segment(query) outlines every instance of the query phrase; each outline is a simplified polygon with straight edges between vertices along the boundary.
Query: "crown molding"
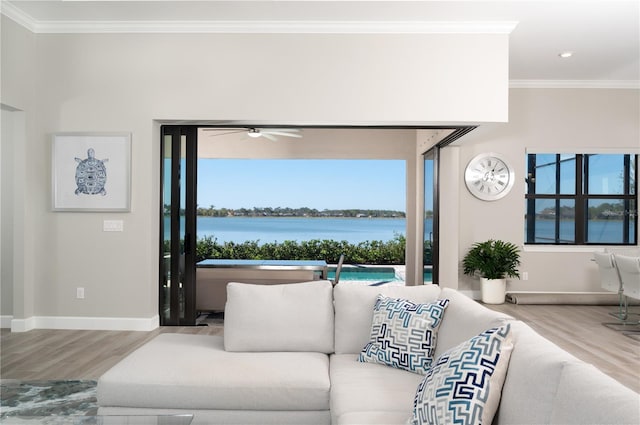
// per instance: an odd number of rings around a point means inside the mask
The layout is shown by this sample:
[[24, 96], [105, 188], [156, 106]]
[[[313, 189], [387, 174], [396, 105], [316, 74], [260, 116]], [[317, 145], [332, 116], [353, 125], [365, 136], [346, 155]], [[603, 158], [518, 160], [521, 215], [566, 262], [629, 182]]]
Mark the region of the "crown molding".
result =
[[16, 7], [11, 3], [4, 1], [0, 0], [0, 13], [32, 32], [35, 33], [36, 31], [37, 22], [29, 15], [25, 13], [20, 9]]
[[553, 89], [570, 88], [593, 89], [640, 89], [640, 80], [510, 80], [509, 85], [510, 88], [549, 88]]
[[518, 22], [512, 21], [315, 21], [310, 20], [290, 21], [176, 21], [171, 20], [159, 21], [105, 21], [101, 20], [89, 21], [38, 21], [9, 2], [2, 2], [1, 13], [34, 33], [42, 34], [79, 33], [285, 33], [334, 34], [510, 34], [515, 28]]
[[83, 22], [46, 22], [37, 24], [36, 29], [39, 33], [250, 33], [263, 33], [286, 34], [296, 33], [319, 34], [504, 34], [510, 34], [516, 26], [516, 22], [439, 22], [417, 21], [137, 21], [107, 22], [103, 21]]

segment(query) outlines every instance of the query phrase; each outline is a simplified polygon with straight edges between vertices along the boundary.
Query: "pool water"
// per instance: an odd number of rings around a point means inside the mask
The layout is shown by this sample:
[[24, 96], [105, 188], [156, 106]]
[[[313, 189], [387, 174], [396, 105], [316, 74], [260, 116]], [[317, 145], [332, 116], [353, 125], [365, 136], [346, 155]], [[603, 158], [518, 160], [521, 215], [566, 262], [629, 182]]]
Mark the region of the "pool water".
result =
[[[384, 281], [402, 282], [402, 279], [396, 275], [395, 269], [392, 267], [364, 267], [343, 267], [340, 276], [340, 281], [373, 281], [377, 282]], [[430, 268], [424, 271], [424, 282], [427, 283], [432, 281], [432, 273]], [[335, 267], [328, 267], [328, 279], [335, 279]]]
[[[396, 276], [394, 267], [343, 267], [340, 274], [340, 280], [353, 281], [371, 281], [394, 280], [400, 280]], [[335, 279], [335, 267], [328, 267], [328, 279]]]

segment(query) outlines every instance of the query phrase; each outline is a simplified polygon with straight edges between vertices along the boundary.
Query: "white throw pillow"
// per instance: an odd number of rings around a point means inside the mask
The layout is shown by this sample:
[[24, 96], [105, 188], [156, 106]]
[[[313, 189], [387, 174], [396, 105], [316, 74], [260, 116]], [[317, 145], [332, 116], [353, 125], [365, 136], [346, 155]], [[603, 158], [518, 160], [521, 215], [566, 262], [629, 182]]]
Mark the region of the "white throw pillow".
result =
[[332, 284], [328, 281], [312, 281], [308, 282], [270, 285], [265, 285], [230, 282], [227, 286], [227, 300], [225, 308], [224, 338], [225, 350], [230, 351], [263, 352], [285, 352], [290, 351], [332, 353], [334, 349], [334, 318]]
[[438, 328], [443, 318], [449, 300], [440, 300], [427, 304], [414, 303], [408, 300], [378, 295], [374, 308], [373, 318], [371, 327], [370, 340], [361, 351], [358, 360], [362, 362], [373, 362], [421, 374], [425, 374], [431, 366], [434, 356], [437, 339]]
[[413, 425], [434, 424], [453, 424], [468, 425], [483, 424], [490, 425], [499, 405], [503, 386], [513, 345], [509, 323], [507, 325], [490, 329], [480, 334], [442, 354], [433, 364], [418, 387], [414, 402]]

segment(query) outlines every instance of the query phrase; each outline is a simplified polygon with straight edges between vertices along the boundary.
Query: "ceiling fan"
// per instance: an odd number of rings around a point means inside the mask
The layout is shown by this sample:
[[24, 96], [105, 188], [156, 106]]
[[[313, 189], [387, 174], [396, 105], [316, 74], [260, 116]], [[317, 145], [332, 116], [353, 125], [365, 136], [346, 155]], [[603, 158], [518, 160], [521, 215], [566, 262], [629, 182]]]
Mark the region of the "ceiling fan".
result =
[[251, 138], [259, 138], [263, 137], [272, 141], [276, 141], [278, 137], [277, 136], [301, 138], [300, 130], [289, 128], [266, 128], [248, 127], [246, 128], [204, 128], [203, 131], [210, 132], [218, 132], [212, 136], [220, 136], [229, 134], [246, 133], [247, 136]]

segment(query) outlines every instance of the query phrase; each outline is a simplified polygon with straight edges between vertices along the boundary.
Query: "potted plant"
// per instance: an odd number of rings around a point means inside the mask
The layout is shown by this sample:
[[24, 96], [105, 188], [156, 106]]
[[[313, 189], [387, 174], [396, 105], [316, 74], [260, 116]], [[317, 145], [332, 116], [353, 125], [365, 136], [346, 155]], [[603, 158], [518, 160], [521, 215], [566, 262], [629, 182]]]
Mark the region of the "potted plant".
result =
[[515, 244], [498, 240], [487, 240], [489, 241], [475, 243], [463, 259], [463, 268], [464, 274], [472, 276], [478, 274], [481, 278], [481, 284], [482, 302], [490, 304], [501, 304], [505, 302], [506, 282], [506, 277], [520, 277], [517, 267], [520, 265], [520, 258], [519, 249]]

